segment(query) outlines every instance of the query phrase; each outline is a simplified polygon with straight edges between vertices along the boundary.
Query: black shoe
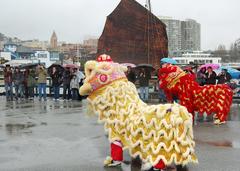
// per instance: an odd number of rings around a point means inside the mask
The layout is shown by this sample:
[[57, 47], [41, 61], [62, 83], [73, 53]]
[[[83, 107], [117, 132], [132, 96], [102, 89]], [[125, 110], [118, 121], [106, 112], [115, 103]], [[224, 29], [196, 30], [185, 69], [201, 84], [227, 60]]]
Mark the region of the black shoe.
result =
[[188, 170], [187, 166], [177, 165], [176, 167], [177, 171], [188, 171]]

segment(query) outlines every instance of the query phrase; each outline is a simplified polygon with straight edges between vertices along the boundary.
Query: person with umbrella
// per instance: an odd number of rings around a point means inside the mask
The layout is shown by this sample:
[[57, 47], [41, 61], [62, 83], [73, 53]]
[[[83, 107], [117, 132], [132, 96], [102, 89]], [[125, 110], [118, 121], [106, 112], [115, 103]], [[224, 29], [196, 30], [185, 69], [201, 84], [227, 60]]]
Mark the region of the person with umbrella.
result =
[[10, 65], [6, 65], [5, 69], [4, 70], [4, 82], [5, 86], [6, 96], [7, 101], [12, 101], [13, 99], [13, 84], [12, 86], [13, 81], [12, 77], [13, 77], [12, 71]]
[[15, 69], [15, 72], [13, 74], [13, 79], [15, 91], [15, 99], [18, 100], [18, 97], [22, 98], [24, 97], [23, 92], [23, 86], [24, 88], [23, 84], [24, 80], [24, 76], [23, 74], [17, 66]]
[[[76, 75], [78, 83], [78, 87], [81, 87], [83, 85], [83, 81], [85, 77], [85, 76], [81, 70], [79, 69], [81, 68], [74, 68], [73, 73], [73, 78], [75, 74]], [[74, 91], [72, 90], [72, 95], [75, 95], [75, 97], [77, 93], [78, 98], [77, 99], [81, 101], [83, 97], [78, 93], [78, 90], [77, 92], [75, 87]], [[70, 88], [72, 89], [72, 87]], [[75, 99], [76, 101], [76, 98]]]
[[210, 66], [208, 66], [206, 74], [206, 85], [215, 85], [216, 83], [217, 76], [215, 72], [214, 70], [213, 72], [213, 68]]
[[222, 69], [222, 72], [218, 74], [217, 79], [217, 81], [218, 79], [217, 84], [221, 84], [230, 83], [230, 81], [232, 78], [230, 74], [228, 73], [227, 69]]
[[28, 94], [27, 92], [29, 99], [30, 100], [34, 100], [34, 88], [36, 84], [36, 79], [35, 81], [36, 75], [36, 73], [34, 69], [32, 67], [31, 69], [30, 67], [29, 72], [27, 76], [27, 88]]
[[57, 101], [59, 100], [59, 96], [60, 86], [62, 83], [62, 76], [60, 72], [58, 71], [56, 67], [53, 67], [52, 69], [52, 73], [51, 71], [50, 76], [52, 80], [52, 86], [54, 94], [54, 98], [56, 102]]
[[139, 75], [137, 79], [139, 80], [140, 92], [140, 96], [142, 100], [146, 102], [148, 101], [149, 91], [149, 85], [150, 73], [149, 73], [143, 68], [141, 68]]
[[78, 80], [77, 75], [73, 74], [72, 77], [70, 84], [70, 86], [72, 94], [72, 100], [78, 100], [78, 98], [79, 92], [78, 94], [79, 88], [79, 78]]
[[200, 86], [204, 86], [206, 82], [206, 67], [202, 67], [197, 73], [197, 81]]
[[37, 68], [38, 84], [39, 100], [40, 102], [43, 97], [44, 101], [48, 100], [45, 98], [47, 98], [46, 89], [47, 76], [47, 72], [44, 66], [43, 65], [39, 65]]
[[162, 58], [160, 62], [162, 64], [171, 64], [176, 65], [177, 63], [177, 61], [171, 58], [167, 57], [166, 58]]
[[68, 66], [65, 71], [63, 73], [63, 99], [65, 100], [67, 100], [65, 99], [70, 100], [71, 96], [71, 87], [70, 89], [71, 75], [70, 69]]
[[136, 79], [136, 76], [133, 70], [130, 66], [126, 67], [128, 68], [126, 75], [128, 80], [133, 83], [135, 83]]

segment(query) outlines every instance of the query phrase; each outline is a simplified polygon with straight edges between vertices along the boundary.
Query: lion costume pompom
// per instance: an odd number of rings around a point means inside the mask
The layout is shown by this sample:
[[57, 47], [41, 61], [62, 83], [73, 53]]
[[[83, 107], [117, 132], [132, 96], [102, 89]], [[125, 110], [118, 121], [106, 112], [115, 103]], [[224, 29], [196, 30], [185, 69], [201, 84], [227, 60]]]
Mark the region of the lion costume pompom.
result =
[[228, 85], [223, 84], [213, 85], [200, 86], [194, 79], [190, 74], [187, 74], [181, 69], [177, 66], [169, 64], [165, 64], [159, 71], [160, 79], [160, 86], [164, 91], [169, 101], [173, 96], [177, 96], [180, 102], [180, 104], [186, 107], [190, 113], [194, 114], [195, 111], [201, 114], [205, 112], [209, 115], [215, 112], [214, 119], [215, 119], [214, 124], [220, 124], [225, 123], [232, 103], [233, 93], [231, 89]]
[[97, 113], [100, 121], [105, 123], [105, 129], [108, 133], [111, 146], [111, 157], [106, 160], [105, 164], [110, 166], [112, 161], [122, 161], [122, 149], [129, 149], [131, 157], [135, 157], [139, 156], [144, 163], [148, 163], [155, 168], [162, 168], [173, 163], [180, 165], [185, 165], [191, 162], [197, 162], [194, 149], [195, 143], [193, 140], [192, 117], [185, 107], [177, 104], [154, 105], [149, 106], [140, 100], [135, 85], [128, 81], [124, 73], [126, 68], [117, 63], [113, 63], [108, 56], [104, 55], [96, 61], [88, 61], [85, 65], [86, 78], [83, 85], [80, 89], [80, 95], [89, 95], [88, 100], [95, 113]]

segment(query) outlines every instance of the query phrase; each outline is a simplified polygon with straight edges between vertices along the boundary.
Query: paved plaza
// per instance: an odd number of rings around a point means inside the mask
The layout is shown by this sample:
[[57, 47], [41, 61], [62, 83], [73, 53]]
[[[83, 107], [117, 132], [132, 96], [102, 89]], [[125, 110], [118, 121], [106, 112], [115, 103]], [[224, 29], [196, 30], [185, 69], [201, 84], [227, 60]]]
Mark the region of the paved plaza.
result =
[[[33, 101], [23, 102], [6, 102], [4, 97], [0, 97], [0, 171], [94, 171], [139, 171], [141, 166], [139, 161], [135, 160], [132, 161], [127, 152], [124, 153], [125, 161], [121, 168], [103, 168], [103, 162], [105, 158], [109, 153], [109, 146], [106, 134], [104, 132], [103, 125], [97, 123], [97, 118], [92, 116], [86, 116], [86, 101], [81, 102], [75, 101], [61, 101], [55, 102], [50, 99], [46, 102]], [[230, 121], [225, 125], [220, 126], [216, 126], [209, 122], [197, 122], [194, 128], [194, 132], [196, 143], [196, 153], [199, 159], [199, 165], [189, 165], [189, 171], [240, 171], [240, 104], [233, 104], [229, 118]]]

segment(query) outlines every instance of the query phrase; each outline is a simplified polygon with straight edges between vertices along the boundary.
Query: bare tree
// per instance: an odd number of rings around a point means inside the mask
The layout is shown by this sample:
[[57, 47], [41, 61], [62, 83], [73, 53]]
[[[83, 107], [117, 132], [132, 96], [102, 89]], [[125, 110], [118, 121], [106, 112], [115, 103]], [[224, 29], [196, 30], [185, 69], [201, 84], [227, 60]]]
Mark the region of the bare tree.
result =
[[213, 53], [214, 55], [222, 58], [222, 62], [230, 62], [229, 54], [227, 50], [226, 49], [225, 45], [222, 44], [221, 43]]
[[236, 62], [240, 61], [240, 50], [234, 42], [232, 45], [231, 43], [230, 52], [230, 56], [231, 62]]

